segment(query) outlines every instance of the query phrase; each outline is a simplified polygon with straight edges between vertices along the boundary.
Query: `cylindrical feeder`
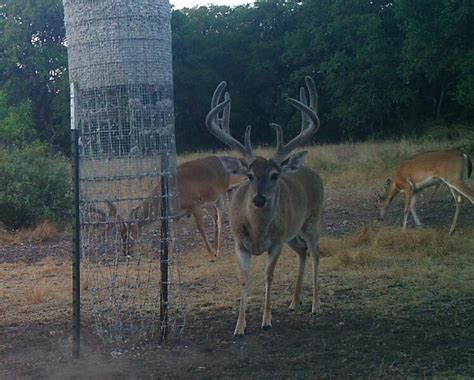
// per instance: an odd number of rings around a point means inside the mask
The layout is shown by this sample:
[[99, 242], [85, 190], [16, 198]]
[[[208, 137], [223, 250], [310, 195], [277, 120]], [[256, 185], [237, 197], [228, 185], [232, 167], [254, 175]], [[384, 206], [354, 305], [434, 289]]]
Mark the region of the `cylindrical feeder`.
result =
[[[141, 344], [165, 336], [170, 327], [182, 327], [184, 320], [181, 309], [179, 262], [173, 230], [175, 220], [179, 211], [176, 177], [176, 159], [174, 125], [171, 38], [171, 9], [168, 0], [63, 0], [64, 5], [70, 81], [74, 95], [72, 104], [73, 126], [77, 131], [80, 231], [80, 247], [82, 266], [85, 270], [81, 278], [87, 282], [85, 300], [98, 334], [116, 347]], [[76, 292], [76, 305], [80, 298]]]

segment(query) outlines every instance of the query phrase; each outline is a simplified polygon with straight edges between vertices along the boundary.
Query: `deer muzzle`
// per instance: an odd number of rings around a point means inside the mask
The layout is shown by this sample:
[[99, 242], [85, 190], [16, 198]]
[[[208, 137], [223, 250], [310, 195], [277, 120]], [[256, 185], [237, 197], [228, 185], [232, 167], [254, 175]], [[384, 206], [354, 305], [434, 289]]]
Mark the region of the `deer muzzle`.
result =
[[256, 207], [260, 208], [264, 207], [267, 203], [267, 198], [264, 196], [260, 194], [258, 194], [253, 198], [253, 202]]

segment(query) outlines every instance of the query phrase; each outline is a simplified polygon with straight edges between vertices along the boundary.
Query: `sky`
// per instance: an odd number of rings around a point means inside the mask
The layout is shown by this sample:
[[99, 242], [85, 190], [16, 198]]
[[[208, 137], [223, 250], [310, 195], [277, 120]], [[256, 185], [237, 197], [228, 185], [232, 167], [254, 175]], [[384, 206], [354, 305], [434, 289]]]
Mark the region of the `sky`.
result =
[[244, 4], [254, 2], [251, 0], [170, 0], [170, 4], [174, 5], [175, 9], [179, 9], [185, 7], [190, 8], [197, 5], [201, 6], [202, 5], [214, 4], [215, 5], [225, 5], [232, 6]]

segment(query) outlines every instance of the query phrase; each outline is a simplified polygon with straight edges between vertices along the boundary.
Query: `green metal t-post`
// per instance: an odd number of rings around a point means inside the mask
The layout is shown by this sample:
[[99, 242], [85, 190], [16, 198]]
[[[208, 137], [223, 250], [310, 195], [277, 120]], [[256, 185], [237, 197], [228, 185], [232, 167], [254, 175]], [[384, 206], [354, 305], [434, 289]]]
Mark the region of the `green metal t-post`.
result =
[[72, 261], [73, 317], [73, 343], [72, 352], [73, 358], [80, 358], [80, 312], [81, 310], [80, 289], [80, 222], [79, 203], [80, 199], [79, 174], [79, 132], [77, 126], [77, 86], [71, 82], [70, 91], [71, 123], [71, 148], [73, 160], [72, 161], [72, 175], [73, 179], [72, 194], [74, 203], [73, 208], [72, 235], [72, 242], [73, 254]]
[[168, 332], [168, 324], [169, 270], [169, 222], [168, 218], [169, 206], [169, 159], [167, 153], [161, 154], [161, 197], [160, 202], [161, 206], [160, 213], [161, 230], [160, 239], [160, 270], [161, 274], [160, 321], [161, 328], [160, 341], [162, 342], [167, 338]]

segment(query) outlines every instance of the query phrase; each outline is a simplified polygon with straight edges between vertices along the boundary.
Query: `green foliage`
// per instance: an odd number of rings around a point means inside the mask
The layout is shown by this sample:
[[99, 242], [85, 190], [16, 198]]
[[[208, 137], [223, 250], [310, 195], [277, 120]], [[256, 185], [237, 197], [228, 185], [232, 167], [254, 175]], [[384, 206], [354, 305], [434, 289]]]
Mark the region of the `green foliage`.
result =
[[[69, 109], [68, 105], [69, 89], [67, 77], [67, 52], [64, 44], [65, 36], [63, 9], [61, 0], [5, 0], [0, 2], [0, 87], [7, 97], [8, 104], [27, 108], [30, 120], [28, 124], [33, 126], [39, 138], [65, 151], [69, 151], [68, 127]], [[25, 120], [21, 117], [11, 122], [23, 124]], [[12, 125], [15, 129], [21, 127]]]
[[418, 111], [430, 113], [439, 117], [448, 106], [454, 111], [459, 110], [459, 106], [471, 111], [471, 116], [474, 109], [474, 30], [472, 26], [474, 22], [474, 2], [468, 1], [436, 0], [437, 1], [423, 0], [418, 1], [400, 0], [395, 3], [396, 13], [404, 35], [401, 65], [403, 74], [410, 86], [418, 88], [422, 96], [428, 101]]
[[0, 207], [0, 220], [9, 228], [15, 229], [33, 225], [42, 220], [58, 222], [63, 220], [69, 215], [71, 207], [70, 186], [70, 166], [68, 162], [63, 156], [53, 153], [42, 144], [34, 144], [20, 148], [0, 148]]
[[[322, 125], [315, 137], [315, 141], [359, 140], [424, 134], [431, 126], [427, 121], [470, 124], [474, 115], [474, 3], [470, 1], [436, 0], [399, 0], [395, 2], [350, 0], [261, 0], [250, 6], [207, 6], [173, 11], [172, 24], [175, 110], [178, 151], [223, 147], [209, 135], [203, 123], [212, 93], [219, 81], [226, 80], [232, 99], [231, 129], [236, 138], [242, 138], [246, 125], [253, 124], [252, 137], [255, 144], [274, 144], [275, 136], [268, 123], [275, 122], [285, 125], [285, 140], [297, 133], [300, 127], [300, 113], [284, 101], [287, 96], [296, 96], [306, 74], [315, 78], [320, 96], [319, 108]], [[67, 65], [62, 0], [0, 0], [0, 141], [17, 144], [39, 139], [64, 152], [69, 152], [68, 123], [69, 118]]]
[[297, 95], [305, 75], [312, 75], [316, 80], [320, 97], [320, 116], [323, 124], [315, 139], [319, 141], [332, 141], [383, 138], [426, 133], [427, 120], [468, 123], [474, 115], [474, 7], [472, 2], [443, 0], [413, 2], [405, 0], [395, 2], [350, 0], [292, 1], [257, 1], [254, 7], [203, 7], [174, 11], [173, 16], [174, 62], [175, 76], [175, 101], [177, 113], [178, 149], [217, 147], [216, 142], [210, 139], [203, 124], [211, 93], [219, 81], [226, 80], [232, 97], [232, 133], [241, 139], [246, 124], [253, 124], [253, 139], [257, 144], [273, 143], [274, 137], [268, 122], [286, 124], [284, 137], [288, 138], [300, 129], [299, 113], [284, 102], [284, 97]]
[[8, 106], [4, 92], [0, 91], [0, 144], [21, 146], [25, 144], [30, 143], [36, 139], [37, 134], [34, 128], [31, 113], [30, 103], [26, 102], [16, 106]]

